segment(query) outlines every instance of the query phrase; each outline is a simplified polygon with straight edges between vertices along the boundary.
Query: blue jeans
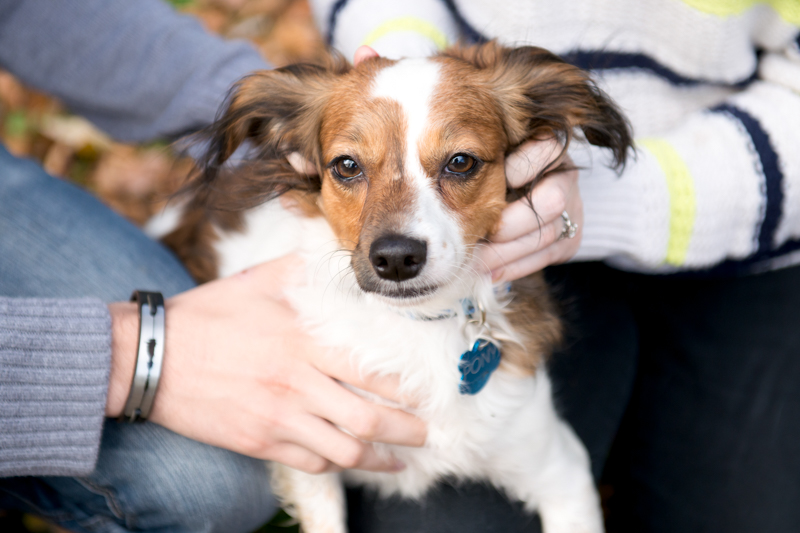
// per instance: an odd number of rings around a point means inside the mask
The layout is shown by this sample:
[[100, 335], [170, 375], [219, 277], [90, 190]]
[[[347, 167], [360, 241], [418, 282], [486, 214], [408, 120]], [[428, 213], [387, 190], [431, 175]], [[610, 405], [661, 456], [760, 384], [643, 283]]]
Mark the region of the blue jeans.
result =
[[[88, 532], [150, 531], [155, 532], [252, 532], [276, 512], [277, 504], [270, 491], [268, 473], [264, 462], [190, 440], [152, 423], [132, 425], [107, 420], [105, 426], [96, 470], [86, 478], [50, 477], [25, 477], [0, 479], [0, 509], [14, 508], [32, 512], [73, 531]], [[171, 253], [84, 191], [46, 174], [36, 163], [13, 157], [0, 145], [0, 294], [7, 296], [76, 297], [93, 296], [110, 302], [129, 299], [132, 289], [160, 290], [166, 297], [194, 287], [194, 282]]]

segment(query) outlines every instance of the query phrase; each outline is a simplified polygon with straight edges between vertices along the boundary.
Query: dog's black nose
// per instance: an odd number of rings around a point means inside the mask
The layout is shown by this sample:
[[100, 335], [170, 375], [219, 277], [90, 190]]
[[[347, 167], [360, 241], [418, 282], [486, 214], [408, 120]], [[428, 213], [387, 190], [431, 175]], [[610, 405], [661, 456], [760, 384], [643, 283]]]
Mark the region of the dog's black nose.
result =
[[426, 242], [398, 235], [394, 234], [381, 237], [375, 240], [370, 247], [369, 258], [375, 271], [381, 278], [398, 282], [410, 279], [418, 275], [426, 261], [427, 253], [427, 246]]

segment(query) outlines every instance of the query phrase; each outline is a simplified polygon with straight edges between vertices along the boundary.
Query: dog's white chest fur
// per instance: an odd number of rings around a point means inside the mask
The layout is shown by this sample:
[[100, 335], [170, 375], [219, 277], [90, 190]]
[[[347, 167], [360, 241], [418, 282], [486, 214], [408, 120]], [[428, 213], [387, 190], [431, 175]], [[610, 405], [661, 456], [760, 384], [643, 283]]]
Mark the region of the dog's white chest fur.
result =
[[[343, 348], [352, 353], [353, 361], [364, 372], [399, 376], [403, 392], [421, 401], [416, 413], [428, 423], [428, 440], [423, 448], [380, 446], [408, 466], [404, 471], [393, 475], [349, 470], [344, 476], [351, 482], [371, 485], [385, 494], [398, 493], [407, 497], [421, 497], [431, 484], [444, 477], [486, 480], [505, 490], [509, 497], [523, 501], [529, 510], [539, 510], [546, 532], [602, 532], [602, 521], [585, 450], [568, 426], [554, 412], [548, 378], [543, 368], [536, 376], [518, 376], [499, 368], [476, 396], [459, 393], [461, 354], [469, 348], [474, 334], [461, 311], [456, 317], [430, 321], [416, 320], [359, 290], [352, 274], [347, 253], [338, 250], [335, 237], [324, 218], [304, 218], [285, 209], [276, 200], [247, 212], [244, 232], [222, 233], [215, 247], [220, 259], [220, 276], [230, 275], [256, 264], [296, 251], [306, 260], [305, 283], [287, 290], [288, 299], [321, 345]], [[282, 467], [275, 470], [280, 495], [294, 508], [308, 533], [345, 531], [343, 508], [337, 475], [314, 476]], [[432, 315], [444, 308], [451, 308], [466, 294], [485, 305], [491, 326], [502, 335], [513, 337], [487, 276], [474, 276], [457, 283], [420, 311]]]

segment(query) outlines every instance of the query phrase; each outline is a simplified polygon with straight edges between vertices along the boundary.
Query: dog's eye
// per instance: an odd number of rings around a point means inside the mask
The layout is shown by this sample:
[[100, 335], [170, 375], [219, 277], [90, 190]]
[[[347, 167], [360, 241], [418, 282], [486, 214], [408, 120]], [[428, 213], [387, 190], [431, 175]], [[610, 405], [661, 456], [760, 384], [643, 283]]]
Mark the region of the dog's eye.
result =
[[452, 157], [445, 168], [447, 171], [456, 174], [463, 174], [468, 172], [474, 168], [476, 164], [475, 158], [465, 154], [458, 154]]
[[332, 168], [337, 177], [344, 180], [348, 180], [359, 176], [362, 172], [357, 163], [351, 158], [344, 157], [335, 162]]

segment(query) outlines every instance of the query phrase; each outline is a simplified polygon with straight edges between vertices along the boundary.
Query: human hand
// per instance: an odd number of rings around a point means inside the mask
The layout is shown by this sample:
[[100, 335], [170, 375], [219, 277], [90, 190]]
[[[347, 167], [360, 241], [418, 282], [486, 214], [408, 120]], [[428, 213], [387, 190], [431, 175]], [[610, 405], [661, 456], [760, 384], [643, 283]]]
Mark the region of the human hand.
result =
[[379, 57], [379, 53], [370, 47], [365, 45], [361, 45], [354, 53], [353, 65], [356, 66], [364, 60], [374, 57]]
[[[549, 265], [565, 262], [575, 255], [580, 245], [583, 221], [583, 206], [578, 187], [578, 169], [571, 169], [549, 175], [533, 188], [531, 198], [535, 213], [526, 197], [511, 203], [503, 211], [499, 230], [492, 236], [492, 242], [480, 247], [476, 254], [477, 264], [490, 271], [494, 281], [511, 281], [524, 277]], [[507, 158], [505, 165], [507, 182], [513, 188], [518, 188], [529, 182], [543, 169], [552, 163], [559, 163], [562, 147], [556, 140], [543, 141], [529, 141], [521, 146]], [[558, 239], [566, 227], [561, 215], [565, 210], [568, 214], [571, 222], [578, 225], [574, 238]], [[567, 163], [571, 166], [568, 156], [564, 155]]]
[[[190, 438], [250, 456], [279, 462], [312, 473], [348, 468], [390, 472], [403, 467], [392, 458], [380, 457], [368, 442], [381, 442], [419, 447], [425, 443], [426, 431], [423, 421], [403, 411], [371, 403], [346, 389], [336, 379], [393, 400], [396, 384], [392, 379], [362, 378], [349, 364], [349, 358], [320, 347], [296, 324], [296, 315], [281, 295], [293, 272], [300, 270], [297, 258], [289, 257], [258, 266], [228, 278], [213, 281], [166, 300], [166, 340], [164, 365], [150, 420]], [[123, 408], [133, 373], [133, 361], [128, 370], [116, 360], [119, 352], [134, 350], [139, 325], [135, 304], [111, 304], [114, 338], [112, 373], [107, 414], [116, 417]], [[132, 335], [130, 347], [124, 345]]]

